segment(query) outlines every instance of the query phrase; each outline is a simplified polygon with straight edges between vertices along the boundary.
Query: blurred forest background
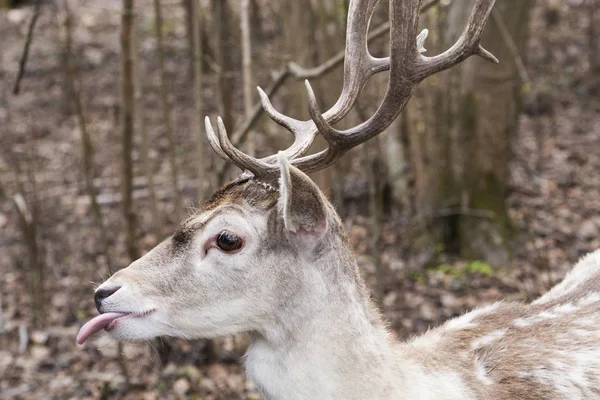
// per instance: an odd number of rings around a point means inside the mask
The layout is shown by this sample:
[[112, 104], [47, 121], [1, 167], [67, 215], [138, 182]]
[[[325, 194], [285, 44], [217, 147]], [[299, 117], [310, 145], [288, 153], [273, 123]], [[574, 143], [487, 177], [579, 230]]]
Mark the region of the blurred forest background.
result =
[[[248, 340], [244, 337], [192, 342], [166, 339], [146, 344], [119, 345], [102, 335], [79, 347], [74, 338], [81, 324], [94, 314], [93, 287], [114, 271], [124, 267], [173, 232], [177, 224], [218, 187], [239, 173], [211, 152], [204, 137], [203, 116], [222, 116], [234, 142], [249, 153], [264, 157], [290, 144], [289, 134], [262, 114], [255, 85], [265, 88], [278, 110], [297, 118], [309, 119], [302, 80], [309, 77], [323, 110], [335, 103], [341, 88], [347, 0], [115, 0], [93, 1], [76, 0], [0, 1], [0, 399], [179, 399], [255, 399], [260, 397], [237, 363]], [[350, 152], [339, 164], [313, 176], [339, 210], [375, 298], [400, 337], [407, 338], [473, 307], [503, 299], [529, 301], [559, 281], [582, 254], [600, 248], [600, 5], [598, 0], [498, 0], [487, 26], [482, 44], [501, 60], [497, 66], [475, 58], [423, 82], [401, 116], [384, 135]], [[426, 55], [434, 55], [449, 47], [459, 35], [470, 8], [471, 0], [424, 0], [421, 25], [430, 29]], [[387, 78], [384, 72], [374, 77], [340, 127], [352, 126], [372, 115], [384, 94]], [[373, 20], [370, 47], [374, 55], [387, 55], [387, 1], [382, 0]], [[317, 139], [313, 149], [325, 146]]]

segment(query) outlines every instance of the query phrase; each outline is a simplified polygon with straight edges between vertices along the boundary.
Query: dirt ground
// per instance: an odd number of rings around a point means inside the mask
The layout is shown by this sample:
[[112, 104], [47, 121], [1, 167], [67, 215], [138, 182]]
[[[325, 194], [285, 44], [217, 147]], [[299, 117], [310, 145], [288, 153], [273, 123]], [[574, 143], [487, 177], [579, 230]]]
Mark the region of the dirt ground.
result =
[[[116, 344], [103, 334], [78, 347], [74, 337], [85, 320], [96, 314], [92, 298], [93, 282], [103, 281], [106, 272], [100, 266], [99, 239], [84, 189], [77, 121], [63, 93], [65, 74], [61, 66], [61, 43], [55, 16], [49, 8], [43, 11], [35, 33], [26, 75], [19, 96], [10, 95], [32, 9], [27, 7], [0, 13], [1, 83], [6, 102], [0, 96], [0, 190], [0, 302], [0, 399], [256, 399], [261, 398], [236, 361], [245, 338], [219, 339], [221, 358], [207, 365], [204, 342], [167, 341], [174, 350], [160, 362], [158, 344], [125, 344], [122, 352], [129, 377], [123, 375]], [[391, 219], [385, 226], [383, 261], [387, 273], [381, 307], [399, 336], [406, 339], [470, 308], [504, 299], [527, 302], [558, 282], [581, 255], [600, 248], [600, 77], [589, 74], [587, 62], [587, 25], [589, 21], [583, 1], [536, 1], [529, 51], [528, 72], [531, 82], [524, 86], [524, 102], [518, 137], [514, 141], [509, 200], [510, 214], [518, 232], [520, 245], [511, 264], [492, 268], [475, 260], [446, 259], [438, 268], [424, 270], [419, 263], [419, 257], [406, 241], [413, 227], [409, 215]], [[118, 123], [119, 81], [119, 1], [111, 0], [100, 2], [75, 2], [75, 47], [82, 70], [84, 104], [97, 151], [99, 200], [111, 235], [112, 250], [117, 264], [127, 266], [123, 225], [119, 205]], [[46, 307], [42, 312], [46, 323], [36, 328], [31, 325], [31, 297], [28, 285], [27, 254], [11, 199], [16, 189], [8, 154], [16, 155], [34, 173], [41, 210], [40, 240], [46, 271]], [[141, 43], [143, 72], [150, 77], [145, 95], [146, 126], [150, 127], [155, 171], [165, 232], [172, 231], [175, 223], [171, 201], [166, 139], [161, 129], [151, 2], [139, 1], [140, 28], [149, 34]], [[173, 118], [181, 160], [192, 160], [191, 127], [194, 109], [188, 75], [181, 66], [186, 44], [182, 10], [174, 5], [166, 7], [168, 55], [167, 68], [172, 86]], [[372, 287], [375, 282], [370, 246], [368, 217], [349, 207], [344, 217], [361, 265]], [[136, 209], [140, 218], [141, 244], [146, 251], [157, 241], [150, 232], [149, 209], [144, 178], [136, 174]], [[186, 204], [194, 205], [196, 190], [193, 168], [182, 161], [183, 193]], [[206, 98], [214, 97], [214, 87], [207, 85]], [[207, 100], [208, 113], [217, 106]]]

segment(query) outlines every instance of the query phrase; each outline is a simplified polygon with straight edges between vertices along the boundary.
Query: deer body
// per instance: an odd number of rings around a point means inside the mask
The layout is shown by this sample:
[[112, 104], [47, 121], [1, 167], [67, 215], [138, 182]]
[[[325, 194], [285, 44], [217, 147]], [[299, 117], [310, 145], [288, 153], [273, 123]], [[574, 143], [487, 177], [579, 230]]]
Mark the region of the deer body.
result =
[[[175, 234], [134, 264], [112, 276], [99, 290], [119, 286], [118, 290], [102, 301], [101, 311], [106, 313], [130, 310], [135, 317], [118, 318], [109, 330], [114, 337], [124, 340], [140, 340], [162, 335], [196, 338], [250, 332], [254, 340], [245, 359], [247, 373], [268, 399], [474, 399], [591, 399], [600, 396], [600, 251], [585, 257], [559, 285], [532, 304], [499, 303], [469, 312], [409, 342], [399, 343], [387, 330], [378, 311], [373, 306], [336, 213], [308, 178], [296, 169], [292, 187], [310, 194], [303, 205], [320, 206], [326, 221], [319, 240], [288, 234], [284, 218], [293, 220], [294, 204], [288, 217], [282, 215], [281, 196], [251, 179], [229, 187], [200, 212], [183, 223]], [[225, 228], [245, 233], [245, 228], [260, 239], [235, 256], [238, 260], [227, 267], [224, 256], [213, 248], [200, 258], [205, 239]]]
[[[245, 174], [219, 191], [167, 239], [143, 257], [112, 276], [97, 289], [94, 297], [99, 314], [81, 328], [76, 341], [81, 344], [103, 328], [118, 340], [145, 340], [160, 336], [208, 338], [247, 332], [254, 338], [245, 359], [246, 370], [267, 399], [390, 399], [398, 400], [543, 399], [600, 399], [600, 250], [584, 258], [560, 284], [532, 304], [498, 303], [463, 315], [409, 342], [401, 343], [390, 334], [369, 297], [337, 212], [305, 173], [325, 168], [353, 147], [382, 132], [397, 117], [420, 81], [475, 54], [489, 61], [498, 61], [478, 43], [494, 0], [476, 0], [464, 32], [454, 46], [438, 56], [421, 56], [427, 31], [417, 34], [421, 0], [390, 0], [390, 58], [372, 58], [366, 43], [369, 21], [378, 0], [350, 0], [342, 95], [330, 110], [321, 115], [308, 82], [310, 121], [298, 121], [277, 112], [264, 92], [260, 91], [265, 113], [292, 133], [296, 139], [289, 149], [258, 160], [238, 150], [230, 142], [221, 119], [216, 134], [207, 118], [206, 130], [211, 147], [220, 156], [240, 167]], [[390, 69], [388, 89], [380, 107], [369, 120], [344, 132], [330, 126], [348, 113], [370, 75]], [[304, 155], [319, 132], [330, 146], [317, 154]]]
[[[325, 290], [329, 295], [298, 299], [303, 311], [296, 313], [297, 320], [287, 314], [278, 318], [289, 323], [288, 329], [275, 329], [265, 336], [256, 335], [245, 362], [248, 374], [270, 399], [307, 399], [311, 398], [386, 399], [596, 399], [600, 393], [600, 251], [587, 256], [573, 270], [584, 272], [595, 281], [595, 289], [590, 291], [588, 280], [579, 280], [557, 297], [554, 290], [530, 305], [515, 303], [499, 303], [467, 313], [407, 343], [397, 343], [382, 325], [377, 315], [364, 313], [371, 308], [367, 298], [356, 292], [353, 300], [340, 298], [337, 291]], [[326, 287], [336, 287], [332, 280]]]
[[[342, 398], [365, 399], [592, 399], [600, 396], [600, 251], [587, 256], [577, 265], [572, 276], [584, 272], [596, 285], [589, 288], [590, 279], [573, 280], [571, 285], [559, 294], [554, 290], [530, 305], [515, 303], [499, 303], [467, 313], [409, 342], [397, 343], [384, 327], [365, 294], [334, 272], [339, 268], [346, 269], [349, 277], [356, 266], [333, 263], [310, 267], [299, 265], [298, 269], [322, 272], [307, 281], [312, 289], [297, 297], [292, 310], [283, 309], [277, 318], [284, 326], [273, 325], [255, 338], [246, 358], [246, 367], [249, 375], [270, 399]], [[346, 260], [348, 256], [346, 247], [340, 246], [342, 254], [335, 254], [332, 259]]]

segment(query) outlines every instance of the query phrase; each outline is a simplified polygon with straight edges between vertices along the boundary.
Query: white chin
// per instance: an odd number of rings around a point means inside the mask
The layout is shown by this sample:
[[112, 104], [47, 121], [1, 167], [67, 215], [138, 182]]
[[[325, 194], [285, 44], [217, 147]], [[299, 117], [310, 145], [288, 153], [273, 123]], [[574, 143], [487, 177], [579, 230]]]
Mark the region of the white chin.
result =
[[149, 316], [131, 318], [125, 317], [115, 321], [115, 324], [108, 332], [110, 336], [119, 341], [130, 341], [134, 342], [139, 341], [149, 340], [166, 334], [163, 329], [160, 329], [160, 325]]

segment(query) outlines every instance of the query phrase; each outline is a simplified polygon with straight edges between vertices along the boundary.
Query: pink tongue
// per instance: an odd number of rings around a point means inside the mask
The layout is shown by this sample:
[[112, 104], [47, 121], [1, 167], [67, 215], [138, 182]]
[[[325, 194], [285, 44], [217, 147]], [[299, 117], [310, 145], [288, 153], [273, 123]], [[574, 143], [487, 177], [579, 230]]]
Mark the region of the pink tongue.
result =
[[83, 344], [89, 337], [103, 329], [111, 322], [116, 319], [127, 314], [122, 313], [110, 312], [108, 313], [103, 313], [89, 321], [81, 327], [77, 336], [76, 341], [79, 344]]

